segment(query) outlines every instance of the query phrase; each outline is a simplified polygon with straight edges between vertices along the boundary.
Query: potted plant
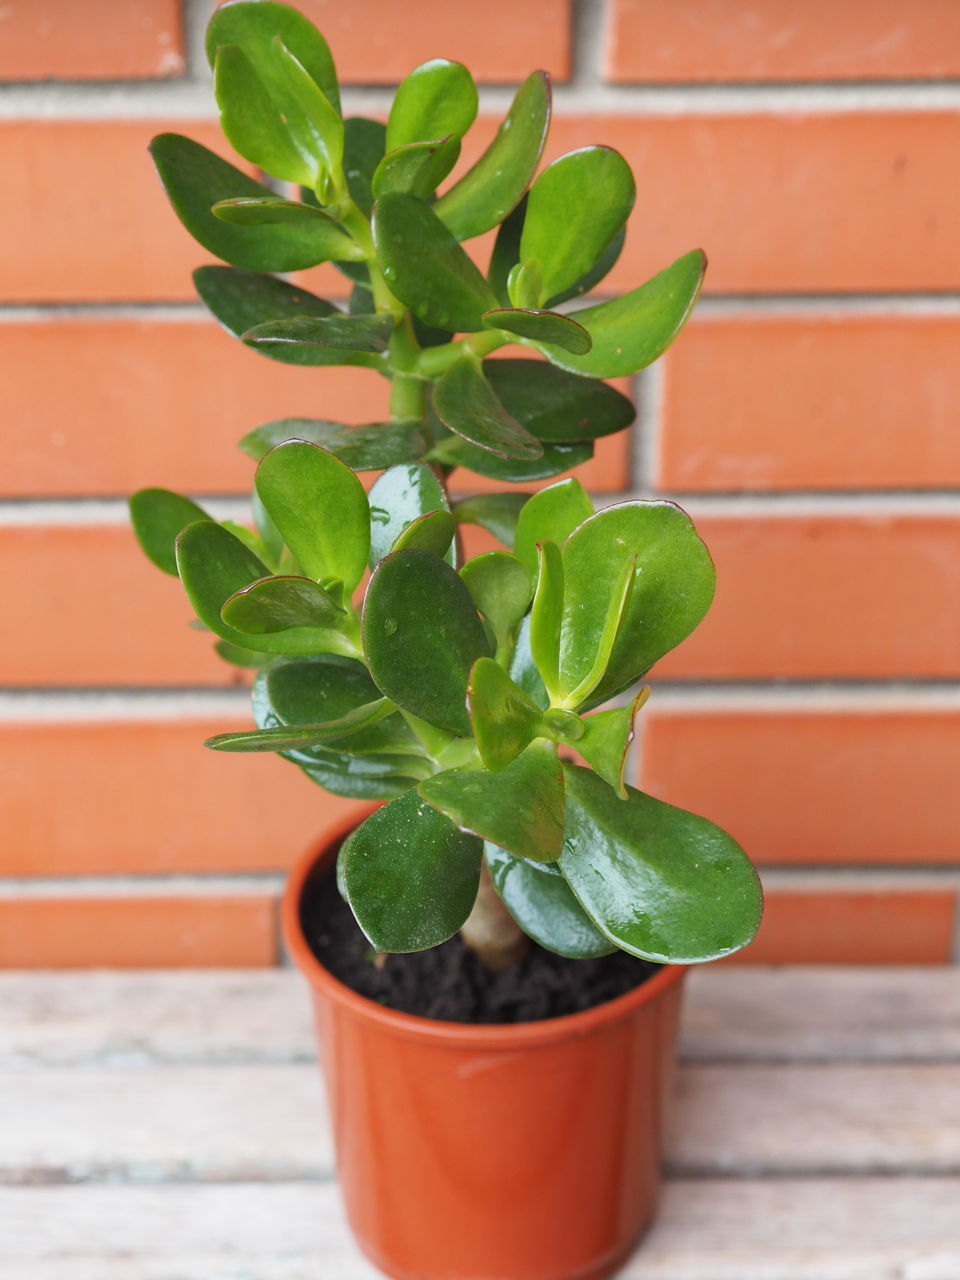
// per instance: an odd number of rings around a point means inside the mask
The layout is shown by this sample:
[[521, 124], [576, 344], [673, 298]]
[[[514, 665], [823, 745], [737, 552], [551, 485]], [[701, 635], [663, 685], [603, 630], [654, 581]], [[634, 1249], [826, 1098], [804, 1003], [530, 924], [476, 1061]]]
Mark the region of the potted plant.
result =
[[[285, 418], [252, 430], [240, 443], [256, 460], [252, 528], [215, 520], [186, 496], [149, 488], [131, 498], [133, 526], [148, 557], [179, 579], [224, 659], [253, 669], [253, 729], [211, 738], [215, 750], [278, 752], [327, 790], [376, 805], [352, 831], [329, 834], [292, 873], [283, 908], [286, 941], [313, 987], [347, 1210], [363, 1249], [389, 1274], [409, 1280], [586, 1280], [611, 1272], [652, 1215], [683, 966], [727, 955], [752, 939], [761, 913], [757, 875], [736, 842], [712, 823], [629, 788], [624, 771], [649, 668], [697, 625], [713, 599], [714, 566], [688, 515], [670, 502], [625, 501], [598, 512], [575, 478], [533, 493], [482, 494], [451, 503], [446, 482], [455, 466], [508, 481], [549, 479], [590, 456], [595, 439], [630, 424], [630, 401], [598, 379], [630, 374], [657, 358], [679, 332], [698, 294], [705, 260], [696, 250], [626, 296], [574, 311], [560, 309], [594, 287], [617, 259], [635, 191], [628, 165], [607, 147], [582, 148], [537, 172], [549, 120], [549, 80], [539, 71], [526, 79], [488, 150], [438, 197], [478, 109], [475, 85], [463, 65], [434, 59], [400, 85], [386, 124], [341, 117], [334, 65], [324, 39], [298, 11], [268, 0], [237, 0], [214, 13], [207, 37], [224, 131], [238, 153], [279, 180], [300, 186], [298, 199], [277, 193], [190, 140], [162, 134], [151, 150], [175, 210], [196, 239], [231, 265], [200, 268], [199, 295], [222, 324], [263, 356], [303, 365], [361, 365], [391, 379], [390, 420], [363, 426]], [[352, 283], [346, 313], [279, 274], [333, 261]], [[460, 533], [466, 524], [481, 525], [505, 547], [465, 558]], [[460, 242], [498, 228], [485, 274]], [[535, 359], [489, 358], [510, 342], [532, 350]], [[355, 472], [380, 472], [368, 494]]]

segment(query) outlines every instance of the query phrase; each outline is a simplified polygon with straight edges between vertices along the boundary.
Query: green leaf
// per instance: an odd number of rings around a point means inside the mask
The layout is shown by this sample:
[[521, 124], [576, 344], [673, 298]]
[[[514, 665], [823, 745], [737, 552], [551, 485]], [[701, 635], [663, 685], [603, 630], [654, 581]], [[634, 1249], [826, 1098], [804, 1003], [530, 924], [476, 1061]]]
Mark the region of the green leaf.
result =
[[[586, 628], [575, 625], [572, 634], [565, 626], [561, 632], [560, 675], [560, 689], [563, 695], [563, 704], [568, 708], [579, 708], [587, 702], [606, 672], [614, 642], [618, 636], [628, 607], [636, 577], [638, 557], [635, 553], [631, 560], [624, 560], [617, 577], [613, 580], [601, 624], [593, 633], [596, 642], [592, 649], [583, 649], [582, 640]], [[564, 622], [586, 607], [586, 602], [567, 598], [564, 602]]]
[[453, 504], [452, 512], [458, 523], [474, 524], [484, 528], [508, 548], [512, 547], [520, 511], [528, 499], [528, 495], [522, 493], [477, 494]]
[[448, 428], [475, 445], [503, 458], [526, 460], [542, 457], [543, 448], [539, 441], [506, 412], [486, 378], [479, 360], [467, 354], [449, 366], [433, 386], [433, 404], [436, 414]]
[[459, 736], [469, 736], [471, 731], [466, 706], [466, 692], [471, 667], [478, 657], [490, 655], [484, 629], [465, 584], [447, 563], [426, 551], [409, 549], [390, 554], [379, 562], [368, 584], [363, 613], [363, 648], [372, 677], [384, 695], [422, 719]]
[[289, 555], [282, 537], [265, 508], [255, 487], [251, 490], [251, 507], [255, 524], [266, 552], [265, 560], [275, 572], [278, 571], [285, 557]]
[[461, 577], [467, 585], [477, 609], [487, 620], [496, 636], [498, 653], [510, 648], [517, 628], [530, 603], [532, 595], [531, 577], [516, 557], [504, 551], [490, 551], [470, 559], [460, 570]]
[[497, 309], [484, 314], [484, 322], [489, 328], [502, 330], [518, 335], [537, 344], [555, 345], [575, 354], [588, 352], [592, 344], [589, 334], [574, 319], [557, 312], [541, 310], [525, 310], [517, 308]]
[[420, 783], [418, 790], [421, 796], [463, 830], [490, 841], [520, 857], [539, 862], [556, 861], [563, 847], [564, 807], [564, 788], [563, 773], [553, 744], [537, 740], [497, 774], [482, 770], [468, 772], [450, 771], [435, 775]]
[[624, 776], [628, 753], [635, 737], [635, 720], [638, 712], [650, 695], [650, 686], [645, 686], [628, 705], [597, 712], [581, 721], [584, 731], [576, 744], [577, 751], [603, 780], [610, 785], [621, 799], [627, 798]]
[[260, 669], [269, 659], [269, 655], [238, 647], [224, 640], [217, 640], [214, 646], [215, 651], [221, 659], [237, 667], [248, 669]]
[[285, 272], [311, 267], [328, 259], [330, 244], [314, 227], [301, 225], [241, 226], [225, 223], [211, 212], [212, 205], [231, 198], [271, 199], [275, 193], [198, 143], [176, 134], [166, 133], [153, 139], [150, 150], [159, 175], [175, 212], [190, 234], [207, 250], [235, 266], [251, 270]]
[[434, 471], [424, 463], [411, 462], [392, 466], [370, 488], [369, 500], [371, 539], [369, 557], [371, 569], [388, 553], [406, 528], [422, 516], [433, 511], [446, 511], [448, 507], [447, 497]]
[[540, 734], [542, 717], [540, 709], [510, 677], [498, 663], [488, 658], [480, 658], [473, 666], [468, 687], [467, 698], [474, 738], [484, 764], [491, 773], [498, 773], [513, 761]]
[[520, 201], [539, 163], [549, 126], [551, 105], [549, 76], [543, 71], [535, 71], [523, 82], [493, 141], [473, 167], [436, 202], [435, 211], [459, 242], [479, 235], [498, 225]]
[[252, 530], [246, 526], [230, 520], [220, 521], [221, 526], [240, 540], [257, 556], [267, 564], [270, 558], [270, 554], [259, 533]]
[[567, 539], [562, 550], [566, 597], [563, 621], [563, 648], [566, 654], [590, 655], [597, 652], [611, 599], [628, 563], [637, 555], [630, 597], [614, 643], [606, 671], [591, 700], [595, 706], [629, 687], [663, 655], [682, 641], [696, 626], [708, 610], [715, 590], [715, 572], [708, 552], [688, 515], [672, 503], [632, 501], [611, 506], [584, 521]]
[[504, 459], [459, 437], [452, 437], [433, 448], [427, 456], [445, 466], [466, 468], [484, 476], [499, 480], [523, 483], [552, 477], [582, 464], [593, 456], [594, 448], [592, 442], [568, 444], [544, 444], [542, 457], [530, 460], [510, 458]]
[[367, 497], [360, 482], [351, 470], [331, 454], [310, 443], [294, 440], [279, 445], [263, 458], [256, 473], [256, 487], [262, 501], [285, 541], [307, 575], [317, 580], [333, 577], [342, 579], [349, 594], [356, 588], [366, 569], [370, 535]]
[[537, 261], [541, 270], [541, 290], [537, 305], [571, 287], [593, 267], [613, 238], [622, 228], [633, 206], [636, 190], [630, 167], [619, 153], [607, 147], [589, 146], [561, 156], [540, 173], [530, 190], [520, 249], [520, 261]]
[[373, 214], [373, 236], [378, 260], [388, 285], [397, 298], [429, 324], [458, 333], [483, 330], [483, 313], [497, 306], [497, 299], [481, 273], [433, 211], [413, 195], [391, 191], [376, 202]]
[[396, 551], [411, 548], [427, 551], [441, 558], [445, 556], [450, 548], [456, 529], [456, 523], [452, 515], [446, 510], [436, 510], [424, 514], [405, 527], [392, 545], [391, 550]]
[[334, 742], [349, 736], [393, 713], [395, 709], [388, 700], [381, 698], [353, 710], [336, 720], [325, 723], [292, 727], [283, 726], [264, 730], [229, 732], [213, 736], [204, 742], [204, 746], [216, 750], [240, 753], [282, 751]]
[[217, 50], [222, 45], [240, 46], [254, 64], [270, 57], [271, 43], [277, 35], [299, 61], [336, 110], [340, 109], [339, 91], [334, 62], [327, 42], [314, 25], [296, 9], [289, 5], [268, 0], [225, 4], [214, 12], [207, 27], [205, 45], [210, 67], [214, 66]]
[[605, 378], [631, 375], [653, 363], [671, 344], [684, 326], [699, 294], [707, 261], [701, 250], [695, 250], [681, 258], [640, 287], [616, 299], [575, 312], [576, 319], [590, 334], [594, 347], [586, 354], [579, 357], [553, 347], [544, 352], [554, 365], [576, 373]]
[[602, 252], [593, 267], [571, 286], [560, 293], [547, 299], [546, 306], [552, 308], [559, 306], [565, 302], [591, 292], [597, 284], [607, 276], [619, 258], [626, 238], [626, 229], [622, 227]]
[[585, 910], [609, 940], [630, 953], [655, 962], [688, 964], [717, 959], [741, 948], [753, 938], [760, 921], [762, 898], [757, 874], [739, 845], [725, 832], [707, 820], [628, 788], [628, 800], [620, 800], [603, 780], [586, 769], [564, 765], [567, 804], [564, 845], [559, 864], [564, 877]]
[[540, 441], [560, 443], [595, 439], [615, 433], [631, 424], [635, 416], [633, 405], [627, 397], [604, 383], [568, 373], [540, 360], [516, 359], [492, 359], [484, 362], [484, 372], [507, 411]]
[[456, 136], [448, 136], [436, 140], [411, 143], [389, 152], [383, 157], [374, 174], [372, 184], [373, 195], [378, 199], [389, 192], [406, 192], [423, 199], [427, 198], [451, 171], [459, 157], [460, 143]]
[[532, 656], [553, 704], [561, 698], [560, 674], [560, 643], [564, 604], [564, 566], [560, 550], [554, 542], [544, 538], [538, 545], [538, 570], [536, 587], [530, 617], [529, 641]]
[[369, 353], [378, 356], [386, 350], [393, 323], [390, 315], [344, 316], [339, 313], [323, 317], [302, 316], [265, 322], [254, 326], [241, 336], [244, 343], [257, 349], [287, 348], [291, 346], [321, 348], [338, 356], [345, 352], [350, 357]]
[[346, 897], [360, 927], [375, 948], [383, 952], [400, 953], [429, 949], [451, 938], [467, 919], [477, 895], [482, 850], [479, 840], [464, 834], [412, 791], [373, 813], [349, 836], [340, 849], [338, 875]]
[[[340, 314], [332, 304], [302, 289], [269, 275], [222, 266], [205, 266], [194, 271], [193, 278], [197, 292], [208, 309], [228, 332], [239, 338], [254, 326], [267, 322], [305, 316], [321, 318]], [[269, 346], [253, 348], [262, 354], [282, 362], [301, 365], [315, 363], [315, 350], [291, 345]]]
[[505, 305], [510, 303], [508, 281], [512, 271], [519, 261], [519, 248], [526, 207], [526, 196], [500, 225], [491, 254], [487, 275], [488, 280], [501, 302]]
[[293, 576], [275, 576], [259, 580], [228, 598], [221, 610], [222, 620], [239, 631], [255, 635], [278, 632], [294, 627], [335, 627], [346, 613], [321, 586], [309, 578]]
[[380, 470], [391, 467], [424, 453], [428, 443], [415, 422], [384, 422], [356, 426], [319, 420], [292, 418], [274, 421], [255, 428], [240, 440], [239, 447], [256, 460], [280, 443], [292, 439], [304, 440], [320, 446], [355, 471]]
[[343, 166], [350, 194], [365, 216], [369, 217], [373, 203], [372, 180], [375, 172], [385, 152], [386, 126], [381, 122], [360, 117], [349, 117], [344, 122], [344, 151]]
[[549, 698], [545, 686], [534, 659], [530, 641], [531, 619], [528, 613], [522, 621], [518, 629], [515, 645], [509, 668], [509, 674], [516, 684], [541, 708], [545, 710], [549, 705]]
[[449, 136], [462, 138], [474, 121], [478, 107], [477, 89], [469, 70], [460, 63], [438, 58], [425, 62], [413, 70], [399, 85], [389, 115], [387, 130], [387, 151], [410, 144]]
[[532, 495], [520, 511], [515, 532], [514, 553], [527, 570], [531, 580], [535, 580], [538, 570], [537, 544], [548, 539], [560, 546], [571, 532], [584, 520], [594, 514], [594, 505], [578, 480], [570, 477]]
[[237, 225], [297, 225], [329, 237], [331, 258], [338, 256], [363, 260], [363, 249], [346, 234], [338, 229], [336, 223], [317, 206], [277, 197], [269, 198], [224, 199], [211, 206], [211, 212], [222, 221]]
[[343, 640], [334, 633], [311, 627], [298, 627], [274, 634], [255, 636], [239, 631], [222, 620], [221, 611], [228, 598], [257, 580], [269, 576], [266, 566], [233, 534], [212, 521], [200, 521], [186, 527], [177, 538], [177, 565], [185, 591], [200, 621], [221, 638], [242, 649], [284, 654], [299, 654], [335, 646]]
[[161, 488], [146, 488], [138, 491], [128, 500], [132, 526], [139, 545], [151, 562], [163, 571], [174, 576], [178, 573], [176, 560], [175, 541], [181, 530], [191, 523], [212, 519], [200, 506], [180, 494]]
[[511, 915], [523, 931], [542, 947], [569, 958], [586, 959], [607, 955], [616, 950], [591, 921], [561, 876], [545, 875], [542, 870], [487, 841], [484, 847], [486, 860], [494, 885]]
[[539, 306], [542, 295], [542, 273], [539, 262], [534, 261], [517, 262], [510, 271], [507, 282], [507, 292], [509, 301], [514, 307], [532, 309], [536, 310]]
[[285, 125], [283, 111], [276, 103], [251, 62], [238, 46], [226, 45], [218, 49], [215, 62], [215, 89], [223, 132], [235, 150], [246, 159], [274, 176], [288, 181], [314, 185], [322, 162], [320, 156], [306, 157]]

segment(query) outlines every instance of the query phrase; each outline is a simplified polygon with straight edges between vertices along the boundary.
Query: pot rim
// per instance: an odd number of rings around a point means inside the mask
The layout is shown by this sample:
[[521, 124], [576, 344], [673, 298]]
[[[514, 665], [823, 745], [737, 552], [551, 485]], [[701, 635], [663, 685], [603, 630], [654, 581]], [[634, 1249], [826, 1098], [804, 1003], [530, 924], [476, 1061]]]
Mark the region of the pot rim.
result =
[[300, 921], [300, 902], [305, 883], [317, 864], [332, 855], [362, 818], [356, 813], [348, 820], [339, 822], [326, 837], [307, 848], [290, 871], [281, 902], [281, 924], [284, 943], [303, 975], [341, 1008], [363, 1022], [376, 1024], [380, 1029], [401, 1038], [450, 1045], [472, 1044], [485, 1049], [518, 1049], [581, 1037], [595, 1032], [632, 1013], [684, 979], [688, 966], [668, 965], [629, 992], [583, 1011], [519, 1024], [474, 1024], [435, 1020], [390, 1009], [358, 993], [333, 976], [314, 955], [305, 938]]

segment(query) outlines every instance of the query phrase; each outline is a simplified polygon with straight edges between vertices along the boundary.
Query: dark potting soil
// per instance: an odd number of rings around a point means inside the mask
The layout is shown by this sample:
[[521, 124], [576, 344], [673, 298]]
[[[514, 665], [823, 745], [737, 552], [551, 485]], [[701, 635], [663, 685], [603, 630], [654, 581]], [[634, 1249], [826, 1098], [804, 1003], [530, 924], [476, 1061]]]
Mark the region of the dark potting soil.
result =
[[628, 992], [654, 974], [661, 967], [620, 952], [592, 960], [567, 960], [532, 943], [526, 957], [497, 974], [488, 972], [457, 936], [432, 950], [406, 954], [389, 954], [379, 968], [374, 965], [374, 953], [336, 887], [334, 874], [315, 874], [306, 884], [301, 905], [301, 925], [314, 955], [337, 979], [356, 992], [394, 1010], [439, 1020], [479, 1024], [514, 1023], [540, 1020], [585, 1010]]

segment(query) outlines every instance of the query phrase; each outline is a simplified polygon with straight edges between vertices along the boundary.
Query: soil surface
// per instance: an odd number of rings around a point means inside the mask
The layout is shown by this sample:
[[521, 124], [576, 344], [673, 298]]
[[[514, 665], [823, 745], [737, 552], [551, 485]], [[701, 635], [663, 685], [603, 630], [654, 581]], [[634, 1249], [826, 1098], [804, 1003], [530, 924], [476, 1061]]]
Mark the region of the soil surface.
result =
[[333, 874], [314, 875], [306, 886], [301, 907], [301, 921], [305, 936], [316, 957], [335, 977], [356, 992], [397, 1011], [445, 1021], [480, 1024], [515, 1023], [540, 1020], [585, 1010], [628, 992], [658, 971], [659, 966], [619, 952], [593, 960], [570, 960], [532, 944], [526, 958], [495, 975], [484, 968], [457, 936], [440, 946], [424, 952], [387, 955], [380, 969], [374, 965], [374, 952], [338, 891]]

